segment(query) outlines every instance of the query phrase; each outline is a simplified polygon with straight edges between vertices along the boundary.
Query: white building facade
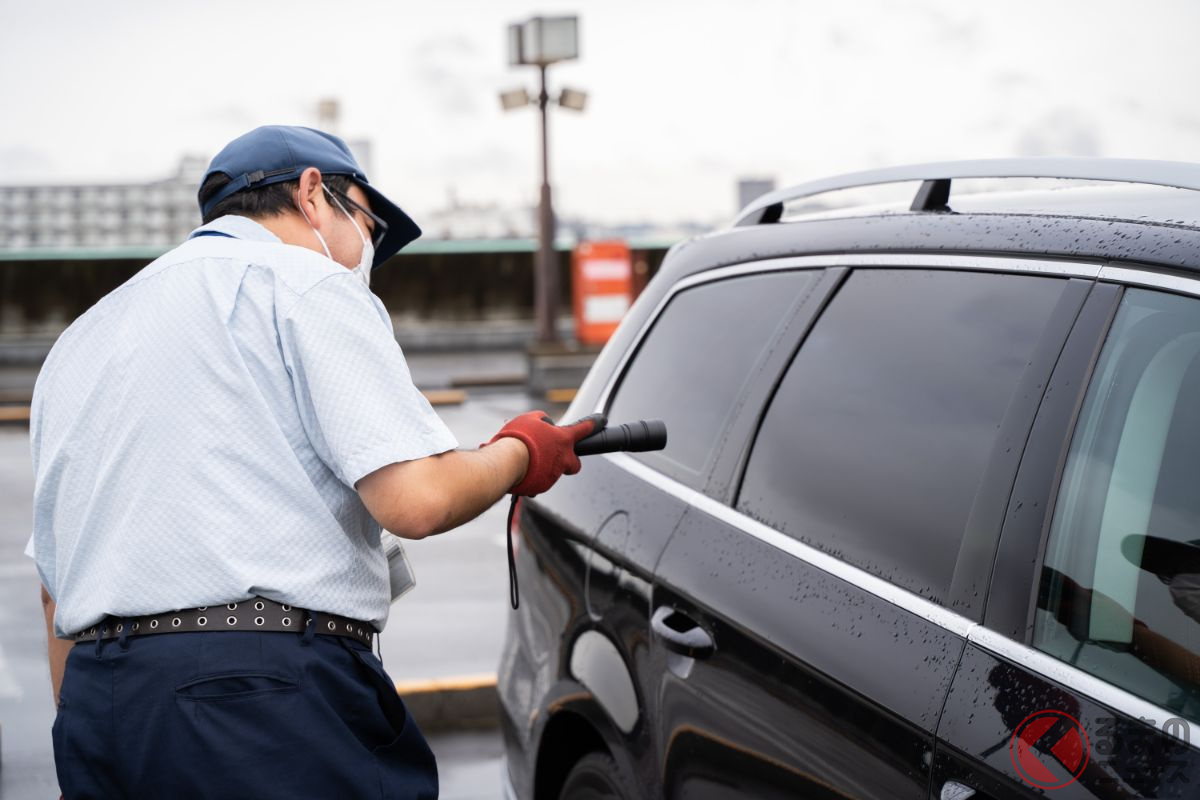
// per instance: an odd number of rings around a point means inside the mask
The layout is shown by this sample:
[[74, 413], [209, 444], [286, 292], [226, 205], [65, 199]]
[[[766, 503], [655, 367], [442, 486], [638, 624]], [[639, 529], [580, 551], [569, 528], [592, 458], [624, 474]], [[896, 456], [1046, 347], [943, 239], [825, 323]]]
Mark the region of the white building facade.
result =
[[0, 249], [101, 248], [143, 246], [169, 247], [179, 243], [201, 222], [196, 198], [199, 180], [206, 165], [202, 159], [184, 158], [175, 176], [159, 181], [138, 184], [0, 185]]

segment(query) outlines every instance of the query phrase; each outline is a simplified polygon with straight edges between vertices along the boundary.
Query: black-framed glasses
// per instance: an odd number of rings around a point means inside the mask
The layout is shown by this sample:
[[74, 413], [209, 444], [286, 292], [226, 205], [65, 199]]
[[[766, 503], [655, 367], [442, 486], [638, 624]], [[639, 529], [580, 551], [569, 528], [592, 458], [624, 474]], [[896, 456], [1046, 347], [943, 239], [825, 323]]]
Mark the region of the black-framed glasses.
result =
[[326, 187], [330, 194], [340, 201], [344, 202], [354, 209], [361, 212], [374, 222], [370, 235], [373, 247], [378, 250], [388, 231], [388, 225], [383, 219], [355, 201], [343, 192]]

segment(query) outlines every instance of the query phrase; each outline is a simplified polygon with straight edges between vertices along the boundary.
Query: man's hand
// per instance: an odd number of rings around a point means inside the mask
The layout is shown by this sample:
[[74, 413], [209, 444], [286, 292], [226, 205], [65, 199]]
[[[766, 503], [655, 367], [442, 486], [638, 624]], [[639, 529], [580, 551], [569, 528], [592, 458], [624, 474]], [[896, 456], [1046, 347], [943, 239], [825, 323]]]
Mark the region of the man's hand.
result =
[[504, 438], [514, 438], [525, 444], [529, 454], [529, 464], [524, 476], [511, 490], [512, 494], [532, 497], [548, 490], [563, 474], [572, 475], [578, 473], [581, 467], [578, 456], [574, 452], [574, 447], [577, 442], [603, 429], [605, 422], [603, 416], [594, 415], [569, 426], [557, 427], [543, 411], [535, 410], [521, 415], [508, 422], [485, 446]]
[[40, 591], [47, 635], [49, 668], [55, 706], [59, 706], [61, 685], [65, 671], [67, 657], [73, 645], [72, 641], [59, 639], [55, 637], [53, 622], [56, 610], [56, 604], [43, 584]]

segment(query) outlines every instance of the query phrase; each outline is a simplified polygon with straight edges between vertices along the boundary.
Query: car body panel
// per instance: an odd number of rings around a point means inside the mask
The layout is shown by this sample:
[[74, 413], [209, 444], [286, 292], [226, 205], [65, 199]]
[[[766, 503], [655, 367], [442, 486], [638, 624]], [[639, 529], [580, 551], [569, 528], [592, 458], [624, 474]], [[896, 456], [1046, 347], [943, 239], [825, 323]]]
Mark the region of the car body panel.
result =
[[[644, 684], [642, 673], [656, 674], [645, 662], [650, 583], [653, 567], [686, 506], [683, 501], [668, 496], [601, 458], [591, 458], [580, 473], [539, 498], [523, 500], [517, 564], [523, 595], [521, 606], [510, 617], [498, 680], [511, 779], [520, 797], [533, 797], [534, 772], [543, 744], [543, 734], [555, 714], [568, 713], [587, 721], [631, 775], [654, 774], [654, 758], [645, 717], [654, 711], [654, 697], [634, 698], [637, 712], [630, 721], [625, 690]], [[582, 667], [575, 647], [581, 643], [587, 651], [606, 655], [604, 668], [611, 671], [622, 659], [625, 676], [609, 676], [601, 682], [594, 667]], [[598, 637], [610, 645], [597, 647]]]
[[[657, 724], [662, 740], [664, 786], [671, 797], [719, 791], [723, 797], [803, 797], [921, 798], [926, 794], [936, 721], [964, 641], [935, 624], [744, 533], [723, 520], [690, 508], [662, 558], [653, 605], [680, 608], [710, 633], [716, 647], [713, 655], [670, 666], [661, 676], [662, 706]], [[743, 626], [753, 619], [752, 632]]]
[[[1068, 686], [1048, 679], [1020, 662], [1001, 657], [972, 643], [965, 653], [943, 715], [934, 770], [933, 797], [937, 796], [947, 781], [955, 781], [976, 790], [978, 800], [993, 800], [1052, 796], [1069, 800], [1126, 800], [1137, 797], [1161, 799], [1195, 797], [1200, 769], [1200, 751], [1166, 732], [1174, 724], [1166, 713], [1142, 720], [1105, 705]], [[1076, 780], [1056, 788], [1038, 788], [1020, 775], [1017, 765], [1023, 763], [1014, 735], [1025, 718], [1045, 709], [1059, 711], [1077, 721], [1086, 735], [1086, 760]], [[1052, 749], [1071, 731], [1069, 723], [1058, 724], [1029, 746], [1032, 752], [1023, 759], [1044, 765], [1059, 783], [1070, 781], [1072, 772], [1059, 764]]]
[[[798, 310], [779, 341], [796, 347], [850, 270], [904, 266], [1062, 275], [1070, 284], [1000, 431], [959, 555], [947, 607], [940, 607], [823, 553], [772, 538], [772, 531], [730, 509], [752, 436], [788, 353], [768, 359], [748, 387], [704, 486], [683, 487], [624, 454], [586, 459], [583, 472], [526, 505], [517, 561], [525, 602], [512, 617], [499, 678], [511, 781], [516, 796], [531, 797], [556, 743], [568, 729], [610, 753], [646, 796], [936, 797], [946, 781], [957, 780], [989, 797], [1021, 797], [1025, 791], [1000, 759], [1019, 703], [1057, 701], [1091, 720], [1112, 719], [1117, 733], [1170, 745], [1129, 712], [1149, 705], [1104, 700], [1121, 694], [1027, 646], [1030, 614], [1044, 515], [1078, 401], [1123, 281], [1187, 292], [1200, 275], [1200, 230], [1176, 223], [1013, 212], [988, 213], [982, 200], [964, 204], [972, 213], [900, 213], [762, 224], [714, 233], [676, 245], [598, 358], [565, 416], [572, 419], [604, 408], [641, 338], [682, 282], [708, 280], [723, 270], [824, 269], [810, 309]], [[712, 653], [683, 655], [654, 633], [652, 619], [658, 609], [673, 609], [715, 644]], [[1076, 784], [1074, 797], [1136, 796], [1079, 792], [1114, 774], [1129, 786], [1166, 786], [1153, 764], [1134, 775], [1129, 761]], [[1195, 747], [1185, 753], [1186, 778], [1197, 776]]]
[[[1052, 790], [1054, 797], [1111, 799], [1137, 797], [1171, 798], [1194, 797], [1200, 778], [1199, 726], [1030, 647], [1045, 540], [1050, 527], [1055, 498], [1078, 414], [1098, 355], [1123, 293], [1121, 285], [1100, 282], [1087, 300], [1051, 379], [1030, 436], [1005, 519], [983, 626], [972, 639], [955, 678], [939, 728], [933, 779], [934, 795], [949, 780], [976, 790], [978, 799], [1039, 797]], [[1023, 762], [1018, 732], [1025, 720], [1048, 709], [1076, 721], [1084, 736], [1087, 762], [1072, 782], [1071, 764], [1056, 756], [1054, 749], [1070, 732], [1071, 723], [1063, 720], [1026, 747]], [[1065, 786], [1039, 789], [1027, 768], [1040, 765]], [[1200, 292], [1200, 282], [1193, 282], [1193, 291]]]

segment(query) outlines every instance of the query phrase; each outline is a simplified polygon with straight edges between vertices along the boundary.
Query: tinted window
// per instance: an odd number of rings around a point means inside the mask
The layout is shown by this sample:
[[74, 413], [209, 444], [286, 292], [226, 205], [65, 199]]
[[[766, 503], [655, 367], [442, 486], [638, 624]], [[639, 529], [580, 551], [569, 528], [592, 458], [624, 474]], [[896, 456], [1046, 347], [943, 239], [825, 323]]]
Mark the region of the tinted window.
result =
[[1066, 282], [1045, 278], [982, 273], [864, 270], [851, 274], [795, 357], [765, 417], [749, 461], [738, 505], [739, 509], [792, 536], [941, 603], [949, 586], [964, 528], [1007, 405]]
[[1033, 640], [1037, 647], [1146, 699], [1200, 722], [1200, 301], [1141, 290], [1129, 290], [1123, 300], [1098, 363], [1074, 433], [1047, 546]]
[[621, 423], [641, 419], [663, 419], [668, 428], [668, 445], [664, 451], [637, 455], [641, 460], [692, 486], [698, 487], [734, 404], [770, 342], [781, 329], [791, 310], [818, 275], [811, 271], [791, 271], [744, 276], [700, 285], [677, 293], [661, 313], [635, 355], [607, 412], [611, 421]]

